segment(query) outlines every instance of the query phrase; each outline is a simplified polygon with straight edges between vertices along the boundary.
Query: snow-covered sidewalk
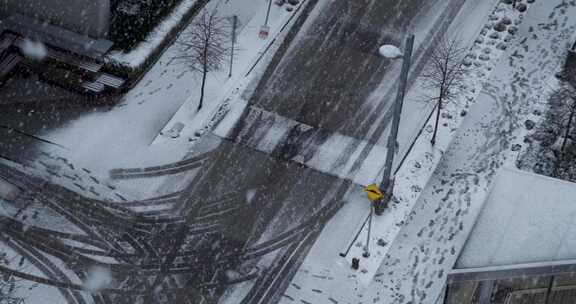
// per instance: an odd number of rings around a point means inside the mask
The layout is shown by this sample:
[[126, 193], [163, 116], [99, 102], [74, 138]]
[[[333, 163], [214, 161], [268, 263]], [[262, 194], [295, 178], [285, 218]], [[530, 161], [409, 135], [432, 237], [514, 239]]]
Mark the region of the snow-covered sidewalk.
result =
[[[193, 142], [206, 131], [211, 129], [212, 125], [226, 114], [231, 105], [238, 103], [243, 104], [240, 95], [252, 79], [250, 74], [266, 53], [271, 50], [273, 44], [282, 42], [276, 39], [298, 13], [306, 1], [301, 1], [292, 12], [286, 11], [287, 4], [281, 7], [273, 5], [270, 14], [268, 23], [269, 29], [269, 36], [265, 39], [259, 38], [258, 33], [266, 18], [267, 7], [263, 6], [254, 16], [237, 37], [237, 50], [234, 57], [233, 73], [230, 78], [228, 69], [218, 71], [208, 74], [209, 78], [206, 89], [205, 101], [201, 110], [197, 111], [199, 100], [200, 91], [196, 90], [191, 93], [186, 101], [167, 124], [162, 132], [166, 132], [177, 123], [183, 123], [185, 126], [176, 139], [160, 135], [154, 140], [153, 145], [160, 145], [180, 152], [183, 157], [190, 147], [189, 142]], [[218, 9], [219, 14], [225, 16], [231, 14], [225, 6]], [[194, 87], [200, 87], [200, 77], [197, 77]]]

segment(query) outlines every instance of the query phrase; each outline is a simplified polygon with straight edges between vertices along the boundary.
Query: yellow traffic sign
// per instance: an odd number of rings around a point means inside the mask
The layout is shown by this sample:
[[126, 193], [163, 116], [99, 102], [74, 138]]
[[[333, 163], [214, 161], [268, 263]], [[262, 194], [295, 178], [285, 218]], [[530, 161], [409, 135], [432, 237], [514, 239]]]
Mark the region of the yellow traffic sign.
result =
[[364, 190], [367, 194], [368, 195], [368, 199], [373, 202], [380, 201], [384, 196], [384, 195], [381, 190], [380, 190], [376, 184], [370, 184], [364, 188]]

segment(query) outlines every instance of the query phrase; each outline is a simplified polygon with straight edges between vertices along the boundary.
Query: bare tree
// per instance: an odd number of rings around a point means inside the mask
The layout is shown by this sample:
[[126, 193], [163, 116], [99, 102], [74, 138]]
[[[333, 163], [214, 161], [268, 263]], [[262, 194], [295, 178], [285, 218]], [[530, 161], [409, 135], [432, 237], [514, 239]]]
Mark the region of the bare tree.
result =
[[428, 65], [421, 76], [424, 80], [426, 87], [436, 91], [431, 99], [436, 103], [436, 119], [433, 136], [431, 140], [433, 146], [435, 143], [440, 117], [440, 113], [445, 104], [455, 99], [457, 94], [455, 89], [461, 85], [464, 79], [465, 71], [462, 63], [465, 57], [466, 49], [462, 46], [460, 41], [456, 39], [442, 38], [439, 42], [437, 46], [433, 51], [429, 58]]
[[202, 108], [204, 99], [206, 82], [208, 73], [220, 69], [225, 62], [226, 55], [231, 49], [229, 38], [230, 32], [227, 18], [218, 17], [215, 10], [211, 12], [205, 12], [196, 18], [189, 30], [183, 33], [180, 42], [181, 45], [180, 56], [174, 59], [184, 59], [192, 70], [202, 75], [202, 81], [200, 91], [200, 98], [198, 107], [198, 111]]
[[576, 88], [575, 88], [569, 84], [562, 86], [551, 101], [551, 115], [552, 121], [558, 128], [563, 135], [560, 151], [564, 152], [568, 139], [570, 139], [573, 131], [573, 126], [576, 122]]

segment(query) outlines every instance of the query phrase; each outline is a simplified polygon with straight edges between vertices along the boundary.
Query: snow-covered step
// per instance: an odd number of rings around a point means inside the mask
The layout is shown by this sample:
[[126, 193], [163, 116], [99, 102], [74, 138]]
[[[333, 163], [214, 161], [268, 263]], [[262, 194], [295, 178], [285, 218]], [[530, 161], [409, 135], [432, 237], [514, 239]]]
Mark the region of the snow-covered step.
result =
[[[375, 181], [384, 167], [386, 151], [385, 147], [360, 139], [316, 128], [255, 106], [248, 106], [239, 102], [233, 105], [231, 110], [219, 125], [214, 129], [213, 133], [218, 136], [267, 154], [276, 158], [293, 161], [327, 174], [350, 180], [361, 185], [365, 185]], [[370, 152], [366, 155], [362, 155], [361, 150], [370, 145]], [[363, 157], [362, 165], [355, 167], [356, 159]]]
[[121, 87], [125, 82], [125, 80], [121, 78], [108, 74], [100, 74], [96, 80], [96, 81], [110, 87], [117, 89]]
[[0, 77], [4, 77], [5, 76], [19, 63], [23, 60], [22, 56], [16, 53], [9, 53], [0, 63]]
[[96, 82], [85, 82], [82, 84], [82, 88], [95, 93], [99, 93], [103, 92], [105, 88], [104, 84], [100, 83], [95, 81]]
[[99, 71], [103, 65], [102, 63], [93, 62], [79, 59], [75, 57], [66, 55], [62, 53], [55, 51], [51, 49], [48, 49], [48, 57], [53, 59], [67, 64], [72, 65], [84, 70], [95, 73]]
[[2, 39], [0, 41], [0, 54], [10, 47], [13, 43], [15, 39], [16, 38], [12, 35], [8, 34], [4, 34], [2, 37]]

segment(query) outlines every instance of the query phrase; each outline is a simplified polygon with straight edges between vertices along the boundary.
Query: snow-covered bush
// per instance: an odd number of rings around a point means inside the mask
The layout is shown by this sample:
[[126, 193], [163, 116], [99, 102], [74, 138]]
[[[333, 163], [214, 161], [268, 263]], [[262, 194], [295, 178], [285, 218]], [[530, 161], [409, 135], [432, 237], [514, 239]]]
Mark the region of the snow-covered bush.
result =
[[526, 129], [534, 129], [532, 134], [525, 138], [525, 143], [529, 143], [529, 148], [519, 161], [517, 162], [517, 166], [522, 169], [528, 169], [537, 173], [575, 182], [576, 180], [576, 90], [565, 78], [561, 78], [559, 88], [549, 96], [547, 110], [542, 121], [539, 125], [535, 125], [531, 120], [525, 122]]
[[506, 31], [507, 27], [507, 25], [503, 22], [502, 21], [497, 23], [494, 26], [494, 30], [499, 31], [497, 32], [502, 32]]
[[520, 12], [525, 12], [527, 9], [527, 5], [523, 3], [520, 3], [516, 5], [516, 9]]

